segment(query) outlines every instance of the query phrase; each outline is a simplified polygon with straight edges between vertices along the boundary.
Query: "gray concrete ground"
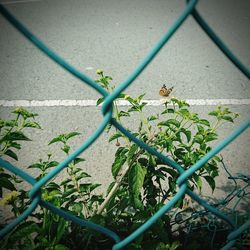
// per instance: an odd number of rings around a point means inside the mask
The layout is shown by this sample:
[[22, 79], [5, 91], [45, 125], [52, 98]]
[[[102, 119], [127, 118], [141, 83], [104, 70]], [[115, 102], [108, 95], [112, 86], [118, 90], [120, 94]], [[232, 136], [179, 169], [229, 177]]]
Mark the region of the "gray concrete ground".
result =
[[[108, 0], [104, 1], [88, 0], [18, 1], [0, 0], [18, 18], [51, 48], [73, 65], [87, 74], [91, 77], [96, 78], [95, 69], [101, 68], [114, 77], [114, 82], [118, 84], [130, 74], [156, 42], [171, 25], [185, 7], [185, 1], [141, 0], [130, 0], [124, 1]], [[217, 48], [199, 27], [190, 16], [188, 19], [137, 80], [125, 92], [134, 96], [145, 93], [147, 99], [159, 99], [158, 91], [162, 84], [175, 87], [174, 95], [180, 98], [189, 99], [250, 99], [249, 81]], [[99, 95], [93, 90], [74, 78], [56, 65], [39, 51], [16, 31], [1, 15], [0, 18], [0, 100], [62, 100], [66, 99], [77, 100], [98, 99]], [[81, 139], [87, 138], [94, 130], [102, 118], [100, 109], [95, 107], [29, 107], [30, 110], [39, 113], [39, 117], [43, 130], [32, 133], [33, 142], [25, 144], [20, 156], [19, 165], [24, 168], [50, 151], [58, 152], [46, 144], [54, 135], [74, 130], [84, 133]], [[249, 47], [250, 35], [250, 4], [249, 0], [233, 1], [224, 0], [214, 1], [200, 1], [197, 8], [216, 32], [243, 62], [250, 67], [250, 51]], [[83, 165], [93, 176], [95, 181], [101, 182], [106, 186], [111, 179], [110, 169], [116, 147], [107, 143], [108, 136], [104, 134], [82, 156], [88, 160]], [[226, 162], [234, 173], [240, 172], [249, 173], [249, 131], [247, 131], [222, 152]], [[221, 138], [225, 137], [242, 121], [249, 118], [250, 112], [249, 105], [230, 105], [232, 110], [241, 114], [239, 119], [233, 126], [227, 126], [220, 131]], [[193, 110], [204, 116], [215, 107], [212, 106], [195, 106]], [[223, 197], [224, 193], [219, 190], [228, 183], [226, 177], [223, 173], [218, 183], [220, 187], [217, 192], [217, 197]], [[0, 115], [5, 118], [13, 108], [7, 107], [0, 107]], [[146, 107], [149, 113], [158, 112], [159, 107]], [[80, 139], [75, 142], [74, 148], [81, 143]], [[55, 153], [61, 160], [63, 155]], [[130, 128], [135, 130], [135, 125]]]

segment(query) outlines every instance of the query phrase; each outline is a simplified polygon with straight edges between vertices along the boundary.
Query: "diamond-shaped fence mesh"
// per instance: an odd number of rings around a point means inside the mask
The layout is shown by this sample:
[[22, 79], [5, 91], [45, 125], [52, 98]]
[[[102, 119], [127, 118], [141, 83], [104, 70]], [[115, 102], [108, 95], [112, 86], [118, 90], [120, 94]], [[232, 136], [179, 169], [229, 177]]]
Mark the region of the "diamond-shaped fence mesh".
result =
[[[5, 8], [0, 3], [0, 12], [11, 24], [39, 49], [55, 62], [83, 82], [93, 88], [105, 98], [102, 108], [103, 120], [93, 134], [76, 150], [45, 176], [38, 181], [24, 171], [8, 162], [0, 158], [0, 166], [20, 177], [32, 185], [29, 195], [31, 202], [28, 208], [22, 214], [0, 231], [0, 237], [2, 238], [31, 214], [35, 210], [38, 205], [42, 206], [61, 216], [67, 220], [70, 220], [77, 224], [100, 232], [113, 239], [114, 243], [113, 250], [121, 249], [127, 245], [139, 236], [161, 217], [161, 216], [167, 212], [186, 194], [214, 215], [226, 222], [231, 229], [230, 233], [227, 237], [227, 243], [222, 249], [229, 249], [235, 244], [238, 237], [244, 232], [250, 228], [250, 219], [238, 228], [236, 225], [226, 214], [222, 213], [219, 209], [214, 207], [190, 190], [187, 186], [187, 182], [190, 176], [202, 167], [210, 159], [217, 154], [250, 126], [250, 118], [243, 123], [202, 158], [187, 170], [176, 162], [154, 149], [137, 138], [118, 123], [118, 121], [112, 117], [112, 103], [140, 74], [153, 59], [170, 38], [183, 23], [189, 15], [192, 15], [198, 24], [211, 39], [235, 66], [248, 78], [250, 78], [250, 72], [235, 56], [223, 42], [208, 25], [195, 8], [198, 0], [187, 1], [186, 7], [178, 18], [143, 60], [139, 66], [134, 70], [126, 80], [116, 87], [112, 93], [109, 93], [99, 85], [92, 79], [69, 64], [49, 48], [40, 40], [34, 35]], [[73, 160], [80, 154], [84, 152], [101, 135], [105, 128], [110, 123], [122, 133], [139, 146], [151, 154], [161, 159], [162, 161], [178, 171], [180, 175], [177, 181], [179, 189], [175, 196], [147, 221], [127, 237], [122, 239], [114, 232], [106, 228], [84, 219], [75, 216], [66, 211], [56, 207], [50, 203], [42, 200], [40, 193], [41, 188], [65, 168]]]

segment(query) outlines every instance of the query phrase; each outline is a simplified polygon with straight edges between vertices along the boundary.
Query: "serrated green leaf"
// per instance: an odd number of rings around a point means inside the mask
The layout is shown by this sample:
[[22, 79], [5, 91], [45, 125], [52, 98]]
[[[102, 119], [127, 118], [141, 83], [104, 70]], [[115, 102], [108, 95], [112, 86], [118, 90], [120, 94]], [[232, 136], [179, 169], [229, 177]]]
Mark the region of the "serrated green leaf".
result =
[[121, 168], [124, 164], [126, 162], [127, 156], [126, 157], [125, 153], [122, 154], [118, 156], [116, 156], [114, 163], [112, 165], [112, 174], [115, 179], [116, 177], [119, 172]]
[[130, 191], [133, 196], [133, 197], [137, 199], [139, 197], [141, 190], [143, 186], [145, 176], [147, 172], [146, 168], [142, 166], [138, 163], [136, 163], [130, 168], [128, 177], [129, 187]]

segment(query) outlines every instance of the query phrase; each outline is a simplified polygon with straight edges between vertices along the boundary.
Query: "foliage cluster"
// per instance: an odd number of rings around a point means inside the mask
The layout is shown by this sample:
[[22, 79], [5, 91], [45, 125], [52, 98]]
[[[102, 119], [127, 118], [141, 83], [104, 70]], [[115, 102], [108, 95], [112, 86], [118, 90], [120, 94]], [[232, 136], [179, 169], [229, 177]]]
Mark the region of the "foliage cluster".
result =
[[[176, 181], [179, 175], [177, 171], [165, 164], [159, 159], [140, 148], [121, 133], [109, 126], [107, 130], [111, 135], [108, 142], [114, 143], [117, 148], [111, 168], [113, 179], [108, 188], [106, 194], [97, 194], [97, 189], [101, 184], [92, 183], [89, 174], [84, 171], [84, 158], [78, 157], [66, 167], [67, 176], [63, 180], [51, 182], [42, 188], [42, 199], [70, 212], [77, 216], [84, 218], [104, 226], [118, 233], [122, 238], [127, 236], [146, 221], [175, 195], [177, 191]], [[145, 109], [146, 104], [143, 100], [144, 94], [136, 98], [121, 93], [119, 98], [130, 102], [130, 108], [121, 111], [115, 101], [113, 105], [114, 117], [121, 124], [134, 113], [139, 121], [138, 130], [133, 134], [139, 139], [171, 158], [185, 168], [186, 170], [211, 150], [211, 142], [218, 138], [218, 128], [226, 122], [233, 122], [238, 115], [223, 107], [218, 107], [208, 115], [214, 117], [213, 122], [202, 118], [198, 114], [191, 111], [188, 103], [173, 97], [165, 101], [162, 112], [158, 114], [147, 116]], [[0, 249], [37, 249], [55, 250], [78, 249], [110, 249], [114, 243], [101, 234], [78, 226], [56, 215], [43, 207], [35, 211], [29, 219], [23, 222], [7, 235]], [[193, 242], [186, 242], [187, 231], [173, 223], [173, 213], [162, 216], [151, 228], [129, 245], [126, 249], [172, 249], [192, 249], [198, 249], [204, 242], [204, 237], [200, 243], [198, 238]], [[0, 119], [0, 155], [18, 162], [18, 152], [22, 146], [22, 142], [30, 140], [25, 133], [27, 128], [36, 129], [42, 129], [36, 119], [37, 115], [22, 108], [17, 108], [13, 113], [16, 118], [9, 120]], [[22, 180], [0, 168], [0, 189], [1, 205], [7, 204], [16, 218], [31, 204], [26, 191], [19, 187]], [[215, 178], [219, 175], [219, 165], [223, 161], [218, 155], [210, 160], [198, 171], [189, 178], [188, 185], [191, 190], [201, 191], [205, 180], [213, 192], [216, 186]], [[74, 131], [56, 136], [48, 144], [58, 146], [68, 156], [71, 152], [74, 139], [82, 134]], [[41, 159], [27, 167], [36, 170], [38, 174], [36, 178], [38, 180], [60, 163], [49, 153], [45, 160]], [[112, 77], [104, 75], [103, 70], [98, 70], [98, 83], [110, 92], [115, 88], [111, 85]], [[178, 212], [193, 209], [192, 203], [186, 196], [175, 205], [174, 212]], [[104, 102], [102, 98], [97, 101], [97, 106]]]

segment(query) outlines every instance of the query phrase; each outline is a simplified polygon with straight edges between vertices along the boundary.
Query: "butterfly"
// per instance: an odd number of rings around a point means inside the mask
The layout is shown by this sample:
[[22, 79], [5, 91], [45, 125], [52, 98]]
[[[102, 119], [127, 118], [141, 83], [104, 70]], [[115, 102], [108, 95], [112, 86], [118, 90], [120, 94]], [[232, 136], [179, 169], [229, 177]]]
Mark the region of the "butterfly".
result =
[[171, 92], [172, 92], [173, 88], [174, 87], [169, 88], [168, 89], [164, 83], [159, 92], [159, 95], [166, 97], [168, 97]]

